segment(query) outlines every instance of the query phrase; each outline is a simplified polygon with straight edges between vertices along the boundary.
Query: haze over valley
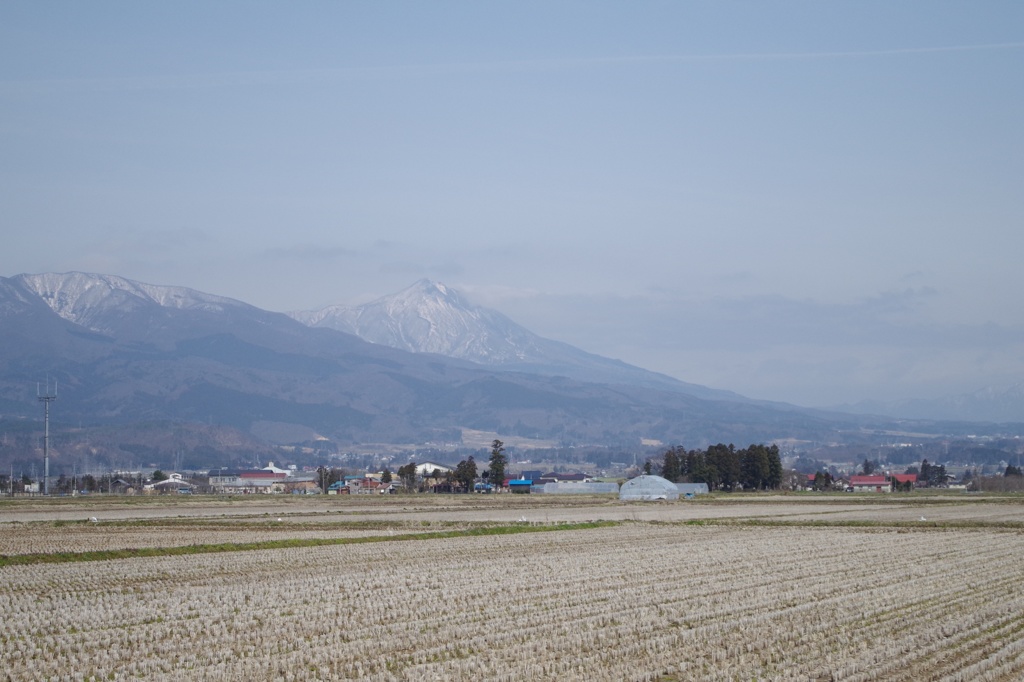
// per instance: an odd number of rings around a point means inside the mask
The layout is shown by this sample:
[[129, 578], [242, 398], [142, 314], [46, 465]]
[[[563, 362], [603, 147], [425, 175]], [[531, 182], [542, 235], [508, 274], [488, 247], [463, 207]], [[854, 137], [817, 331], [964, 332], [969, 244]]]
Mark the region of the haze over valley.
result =
[[505, 438], [518, 449], [611, 448], [627, 460], [676, 443], [702, 447], [719, 442], [782, 442], [790, 455], [836, 446], [869, 450], [898, 440], [925, 443], [951, 438], [1013, 436], [1021, 424], [998, 424], [820, 411], [782, 403], [753, 400], [735, 393], [687, 383], [537, 336], [499, 313], [475, 305], [443, 284], [424, 281], [358, 309], [285, 314], [266, 311], [237, 300], [186, 288], [151, 285], [110, 275], [49, 273], [0, 279], [0, 367], [0, 410], [6, 427], [7, 456], [32, 456], [31, 438], [38, 421], [36, 375], [60, 384], [59, 420], [65, 452], [77, 463], [90, 455], [103, 460], [143, 457], [165, 461], [174, 453], [202, 466], [202, 458], [230, 461], [241, 453], [272, 455], [282, 446], [312, 447], [312, 457], [351, 452], [373, 453], [482, 447], [491, 438]]

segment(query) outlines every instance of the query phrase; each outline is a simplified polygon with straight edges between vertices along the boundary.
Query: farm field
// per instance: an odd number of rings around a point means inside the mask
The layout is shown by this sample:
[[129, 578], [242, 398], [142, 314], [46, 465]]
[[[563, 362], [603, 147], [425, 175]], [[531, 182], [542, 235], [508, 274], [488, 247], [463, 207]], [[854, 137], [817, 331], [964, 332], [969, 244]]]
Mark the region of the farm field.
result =
[[[5, 605], [0, 652], [9, 679], [409, 680], [1019, 680], [1024, 673], [1024, 500], [1013, 498], [911, 497], [892, 500], [833, 498], [731, 498], [629, 505], [596, 498], [585, 500], [465, 496], [424, 500], [259, 502], [213, 516], [217, 505], [177, 501], [120, 506], [100, 500], [50, 510], [0, 505], [0, 555], [25, 555], [29, 563], [0, 566], [0, 599]], [[374, 539], [380, 542], [45, 563], [26, 555], [140, 546], [164, 547], [293, 539]], [[550, 524], [599, 520], [611, 523], [560, 529]], [[455, 537], [434, 537], [438, 528], [454, 531]], [[496, 534], [458, 535], [475, 528]], [[525, 527], [535, 532], [500, 534]]]
[[923, 515], [963, 520], [970, 519], [1024, 523], [1024, 497], [1004, 496], [976, 496], [954, 493], [943, 495], [882, 495], [862, 494], [748, 496], [723, 494], [672, 503], [624, 504], [612, 495], [428, 495], [373, 497], [369, 496], [279, 496], [261, 495], [234, 497], [190, 496], [59, 498], [51, 501], [40, 498], [0, 498], [0, 529], [10, 524], [59, 521], [82, 522], [95, 516], [99, 522], [124, 521], [208, 520], [229, 523], [235, 521], [246, 524], [282, 518], [293, 523], [351, 523], [489, 522], [508, 523], [522, 520], [547, 523], [616, 520], [680, 522], [707, 519], [749, 518], [851, 521], [914, 521]]

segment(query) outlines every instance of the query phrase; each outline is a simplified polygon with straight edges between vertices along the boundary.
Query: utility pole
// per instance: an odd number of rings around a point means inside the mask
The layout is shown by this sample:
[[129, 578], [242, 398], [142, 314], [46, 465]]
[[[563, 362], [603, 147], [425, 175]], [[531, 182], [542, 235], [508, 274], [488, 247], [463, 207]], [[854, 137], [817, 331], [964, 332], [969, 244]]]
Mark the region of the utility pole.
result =
[[37, 399], [44, 404], [44, 463], [43, 486], [43, 495], [49, 495], [49, 407], [51, 402], [57, 399], [56, 379], [54, 386], [52, 395], [50, 392], [49, 382], [47, 377], [45, 393], [40, 393], [38, 382], [37, 385]]

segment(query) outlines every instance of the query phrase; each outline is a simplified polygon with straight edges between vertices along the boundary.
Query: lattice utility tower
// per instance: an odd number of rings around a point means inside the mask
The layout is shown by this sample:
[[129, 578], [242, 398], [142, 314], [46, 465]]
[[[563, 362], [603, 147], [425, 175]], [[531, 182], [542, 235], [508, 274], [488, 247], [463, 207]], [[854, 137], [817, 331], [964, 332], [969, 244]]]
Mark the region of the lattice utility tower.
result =
[[49, 495], [49, 407], [51, 402], [57, 399], [57, 385], [55, 380], [52, 395], [50, 391], [49, 381], [47, 377], [45, 393], [40, 391], [40, 388], [37, 382], [37, 394], [38, 400], [44, 404], [44, 464], [43, 491], [44, 495]]

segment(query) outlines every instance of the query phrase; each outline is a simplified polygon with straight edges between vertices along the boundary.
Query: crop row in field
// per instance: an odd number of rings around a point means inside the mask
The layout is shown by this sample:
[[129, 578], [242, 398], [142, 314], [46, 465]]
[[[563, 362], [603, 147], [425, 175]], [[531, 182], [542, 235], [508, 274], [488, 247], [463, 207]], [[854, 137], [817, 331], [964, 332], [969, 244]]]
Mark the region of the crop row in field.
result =
[[296, 524], [272, 520], [256, 523], [223, 525], [197, 524], [191, 526], [187, 524], [80, 523], [59, 525], [44, 523], [0, 525], [0, 556], [13, 556], [33, 554], [98, 552], [132, 549], [210, 545], [265, 543], [286, 540], [330, 539], [384, 537], [389, 535], [428, 532], [435, 527], [406, 524], [393, 524], [388, 527], [366, 528], [344, 524]]
[[290, 539], [354, 538], [452, 528], [470, 528], [488, 524], [531, 523], [581, 523], [600, 519], [663, 522], [690, 522], [785, 523], [805, 525], [930, 525], [935, 526], [1024, 528], [1024, 504], [944, 502], [927, 505], [891, 504], [822, 503], [782, 502], [767, 504], [756, 500], [743, 504], [727, 501], [720, 504], [693, 505], [688, 503], [652, 505], [594, 504], [570, 505], [555, 509], [545, 504], [531, 507], [518, 504], [477, 509], [385, 506], [371, 514], [364, 505], [349, 513], [320, 513], [299, 508], [280, 517], [267, 514], [190, 517], [179, 513], [188, 510], [170, 504], [162, 509], [151, 505], [148, 517], [136, 519], [107, 519], [102, 510], [96, 523], [87, 522], [80, 514], [78, 520], [0, 524], [0, 557], [33, 553], [106, 551], [201, 544], [256, 543]]
[[0, 568], [0, 598], [7, 608], [0, 649], [8, 674], [17, 679], [145, 678], [154, 679], [279, 679], [628, 680], [813, 679], [820, 676], [841, 680], [1018, 679], [1024, 672], [1024, 598], [1016, 588], [1024, 577], [1024, 535], [1014, 531], [962, 530], [957, 531], [672, 526], [637, 523], [578, 532], [456, 538], [180, 557]]

